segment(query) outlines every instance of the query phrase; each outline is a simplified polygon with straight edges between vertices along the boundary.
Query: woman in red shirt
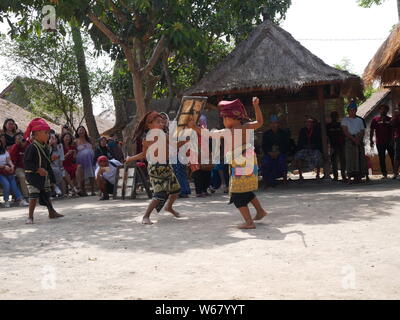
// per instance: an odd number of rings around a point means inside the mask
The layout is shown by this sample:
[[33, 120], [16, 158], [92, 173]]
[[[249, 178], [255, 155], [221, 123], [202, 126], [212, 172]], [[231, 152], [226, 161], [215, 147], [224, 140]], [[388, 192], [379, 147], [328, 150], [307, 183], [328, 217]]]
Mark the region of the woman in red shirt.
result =
[[82, 170], [81, 166], [75, 163], [75, 160], [77, 151], [75, 146], [73, 143], [74, 139], [71, 133], [65, 132], [61, 138], [62, 143], [64, 152], [64, 157], [63, 166], [67, 174], [66, 175], [65, 179], [68, 185], [72, 187], [73, 194], [77, 194], [81, 196], [84, 194], [79, 190], [80, 182], [82, 179]]

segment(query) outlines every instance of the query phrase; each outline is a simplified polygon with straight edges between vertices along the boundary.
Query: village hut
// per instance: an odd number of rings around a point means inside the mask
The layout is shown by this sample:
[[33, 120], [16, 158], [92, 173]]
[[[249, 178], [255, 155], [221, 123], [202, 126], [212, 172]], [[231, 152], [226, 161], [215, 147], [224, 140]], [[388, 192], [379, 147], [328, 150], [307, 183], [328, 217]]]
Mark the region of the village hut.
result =
[[361, 79], [357, 76], [334, 68], [326, 64], [294, 39], [292, 35], [271, 21], [266, 20], [261, 24], [222, 61], [198, 83], [186, 91], [184, 95], [197, 95], [209, 97], [209, 103], [216, 105], [220, 100], [239, 98], [243, 101], [251, 115], [251, 100], [254, 95], [259, 97], [265, 120], [264, 126], [257, 134], [258, 138], [267, 127], [269, 117], [273, 114], [278, 115], [283, 127], [289, 128], [293, 138], [297, 140], [298, 132], [304, 125], [304, 116], [313, 116], [321, 122], [325, 163], [324, 172], [330, 173], [330, 165], [326, 135], [326, 119], [333, 110], [338, 111], [340, 115], [344, 117], [344, 97], [351, 98], [363, 98], [363, 87]]
[[[369, 129], [372, 118], [378, 114], [379, 105], [383, 103], [387, 104], [390, 108], [389, 115], [400, 102], [400, 24], [397, 24], [388, 37], [383, 43], [365, 69], [363, 76], [364, 83], [369, 86], [376, 84], [380, 85], [381, 89], [376, 93], [361, 106], [360, 106], [358, 114], [364, 117], [367, 123], [367, 137], [369, 140]], [[369, 151], [373, 157], [373, 170], [379, 168], [375, 150], [369, 150]], [[387, 156], [386, 162], [388, 168], [391, 168], [391, 164]]]
[[397, 24], [389, 36], [380, 47], [375, 55], [369, 63], [364, 72], [363, 77], [364, 82], [368, 85], [372, 85], [375, 81], [379, 81], [382, 87], [389, 88], [392, 90], [392, 97], [396, 102], [400, 102], [400, 24]]
[[[46, 91], [50, 84], [40, 80], [24, 77], [16, 77], [4, 90], [0, 92], [0, 98], [8, 101], [24, 109], [30, 113], [35, 109], [38, 98], [36, 98]], [[100, 134], [113, 126], [114, 122], [109, 120], [110, 117], [106, 118], [102, 118], [98, 116], [95, 116], [96, 123]], [[74, 127], [78, 127], [80, 125], [86, 126], [86, 124], [82, 108], [77, 108], [77, 109], [72, 120]], [[58, 124], [57, 132], [61, 126], [67, 122], [64, 116], [57, 117], [57, 118], [52, 115], [41, 114], [41, 116], [54, 123]]]

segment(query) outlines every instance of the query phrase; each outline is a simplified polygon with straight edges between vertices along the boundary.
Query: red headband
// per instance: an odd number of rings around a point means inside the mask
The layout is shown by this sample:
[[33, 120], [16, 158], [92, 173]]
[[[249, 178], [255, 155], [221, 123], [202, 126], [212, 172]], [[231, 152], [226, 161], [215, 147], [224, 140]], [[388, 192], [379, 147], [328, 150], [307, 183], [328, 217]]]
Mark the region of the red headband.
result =
[[26, 139], [30, 138], [31, 132], [40, 131], [48, 131], [51, 129], [50, 127], [44, 119], [40, 118], [34, 118], [29, 124], [25, 132], [24, 137]]
[[249, 118], [246, 111], [244, 106], [240, 99], [237, 99], [233, 101], [222, 101], [218, 103], [221, 118], [222, 117], [227, 117], [235, 119], [249, 119]]

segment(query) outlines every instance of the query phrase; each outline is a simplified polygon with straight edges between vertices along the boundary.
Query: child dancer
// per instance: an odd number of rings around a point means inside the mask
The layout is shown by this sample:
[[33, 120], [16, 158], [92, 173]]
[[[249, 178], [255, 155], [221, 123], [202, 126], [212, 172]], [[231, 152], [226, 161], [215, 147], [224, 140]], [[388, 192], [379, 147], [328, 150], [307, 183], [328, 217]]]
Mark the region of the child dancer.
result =
[[[150, 217], [151, 213], [155, 208], [159, 213], [168, 200], [165, 210], [171, 213], [176, 217], [180, 217], [179, 213], [174, 210], [172, 206], [177, 198], [180, 191], [180, 186], [174, 174], [171, 166], [168, 164], [153, 163], [149, 158], [148, 165], [148, 173], [153, 189], [153, 198], [144, 215], [142, 221], [143, 224], [152, 224]], [[143, 148], [142, 152], [134, 156], [126, 158], [126, 162], [128, 162], [145, 159], [148, 148], [156, 141], [146, 141], [145, 137], [147, 132], [152, 129], [158, 129], [163, 130], [163, 120], [159, 113], [154, 111], [146, 113], [142, 120], [139, 123], [135, 131], [133, 140], [143, 139]], [[168, 158], [168, 147], [167, 150], [167, 160]], [[168, 135], [167, 137], [167, 147], [168, 145]]]
[[[233, 203], [240, 212], [245, 221], [245, 223], [237, 227], [240, 229], [252, 229], [256, 228], [253, 220], [260, 220], [268, 214], [263, 208], [253, 192], [258, 189], [258, 171], [256, 155], [254, 151], [254, 147], [246, 142], [246, 130], [255, 130], [259, 128], [263, 125], [263, 117], [259, 105], [259, 98], [253, 97], [253, 106], [255, 110], [256, 121], [252, 122], [242, 123], [249, 118], [246, 112], [244, 106], [239, 99], [232, 101], [221, 101], [218, 105], [225, 128], [224, 130], [231, 130], [232, 136], [232, 149], [228, 151], [227, 155], [228, 163], [231, 159], [230, 172], [231, 177], [229, 183], [230, 203]], [[254, 164], [250, 171], [246, 170], [246, 164], [242, 155], [252, 156], [255, 161], [251, 163]], [[252, 219], [248, 205], [251, 201], [257, 212], [256, 216]], [[240, 131], [242, 138], [242, 145], [239, 141], [235, 141], [235, 137], [234, 132]], [[239, 148], [240, 157], [235, 157], [237, 148]]]
[[54, 175], [51, 166], [50, 151], [47, 143], [49, 139], [49, 134], [50, 128], [46, 121], [40, 118], [35, 118], [29, 124], [24, 136], [25, 139], [30, 138], [32, 132], [33, 142], [28, 147], [25, 152], [24, 159], [25, 174], [28, 185], [29, 197], [29, 216], [25, 224], [33, 224], [33, 216], [37, 201], [39, 198], [39, 203], [47, 207], [50, 219], [62, 217], [64, 216], [57, 213], [53, 207], [50, 199], [51, 185], [51, 179], [54, 183]]

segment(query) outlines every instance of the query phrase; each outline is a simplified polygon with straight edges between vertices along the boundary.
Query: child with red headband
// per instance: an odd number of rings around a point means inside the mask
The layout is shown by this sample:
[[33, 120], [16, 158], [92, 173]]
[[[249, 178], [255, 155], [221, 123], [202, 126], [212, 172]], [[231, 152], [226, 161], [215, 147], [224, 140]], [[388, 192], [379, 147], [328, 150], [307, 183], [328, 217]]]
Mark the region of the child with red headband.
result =
[[39, 198], [39, 203], [47, 207], [50, 219], [62, 217], [64, 216], [57, 213], [53, 207], [50, 199], [51, 183], [55, 181], [53, 172], [51, 168], [50, 150], [47, 144], [49, 137], [50, 128], [46, 121], [40, 118], [35, 118], [29, 124], [24, 136], [25, 139], [30, 139], [32, 142], [25, 151], [24, 159], [25, 175], [28, 184], [29, 198], [29, 216], [25, 224], [33, 224], [33, 216], [37, 201]]

